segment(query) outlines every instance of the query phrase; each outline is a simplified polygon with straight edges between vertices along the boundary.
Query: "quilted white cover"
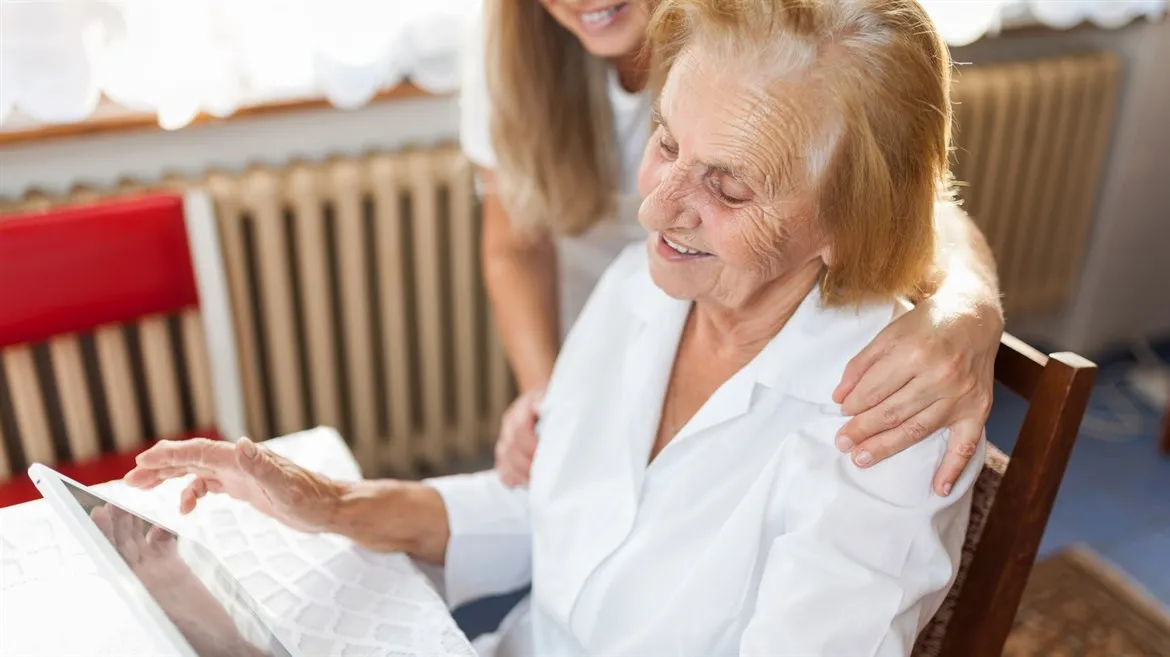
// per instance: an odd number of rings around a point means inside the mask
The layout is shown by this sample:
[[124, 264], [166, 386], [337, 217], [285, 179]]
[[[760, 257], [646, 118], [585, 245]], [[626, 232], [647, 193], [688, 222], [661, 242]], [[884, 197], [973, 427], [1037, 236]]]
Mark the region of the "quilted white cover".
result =
[[[152, 491], [137, 491], [115, 481], [94, 488], [109, 499], [166, 524], [206, 545], [277, 621], [277, 629], [286, 642], [305, 655], [387, 655], [397, 657], [463, 657], [475, 654], [425, 576], [404, 555], [375, 553], [360, 549], [341, 537], [300, 534], [225, 496], [212, 495], [203, 499], [195, 513], [183, 518], [177, 514], [178, 496], [186, 480], [174, 480]], [[0, 655], [63, 656], [68, 655], [158, 655], [158, 649], [151, 644], [111, 585], [97, 575], [94, 563], [43, 500], [0, 510]], [[339, 479], [358, 479], [361, 473], [346, 444], [333, 429], [319, 428], [268, 441], [268, 447], [307, 467]]]

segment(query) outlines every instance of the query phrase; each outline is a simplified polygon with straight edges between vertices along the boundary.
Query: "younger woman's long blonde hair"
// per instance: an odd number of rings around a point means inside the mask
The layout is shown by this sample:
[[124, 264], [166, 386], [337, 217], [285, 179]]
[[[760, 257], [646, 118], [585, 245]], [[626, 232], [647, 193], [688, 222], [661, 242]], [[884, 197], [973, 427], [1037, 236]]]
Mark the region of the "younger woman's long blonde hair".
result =
[[618, 163], [612, 128], [613, 120], [606, 90], [607, 62], [588, 53], [579, 40], [555, 20], [537, 0], [484, 0], [487, 35], [485, 45], [487, 80], [492, 110], [490, 130], [497, 161], [495, 174], [496, 190], [514, 225], [522, 231], [569, 235], [578, 234], [611, 215], [616, 205]]

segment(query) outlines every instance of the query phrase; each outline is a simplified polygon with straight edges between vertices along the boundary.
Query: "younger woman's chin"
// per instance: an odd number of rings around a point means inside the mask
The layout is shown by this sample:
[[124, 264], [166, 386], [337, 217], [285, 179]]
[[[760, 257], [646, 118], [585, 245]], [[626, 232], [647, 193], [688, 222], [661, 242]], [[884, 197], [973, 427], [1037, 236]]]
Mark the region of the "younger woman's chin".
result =
[[645, 20], [639, 22], [629, 19], [633, 16], [625, 18], [622, 24], [606, 31], [602, 34], [576, 34], [587, 51], [594, 56], [606, 59], [618, 59], [641, 53], [644, 44]]

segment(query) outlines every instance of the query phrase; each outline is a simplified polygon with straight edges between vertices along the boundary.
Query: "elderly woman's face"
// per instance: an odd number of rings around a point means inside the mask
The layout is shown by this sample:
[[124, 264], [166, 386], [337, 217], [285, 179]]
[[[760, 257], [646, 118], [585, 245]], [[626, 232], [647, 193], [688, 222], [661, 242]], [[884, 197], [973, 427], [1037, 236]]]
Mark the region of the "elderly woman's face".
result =
[[816, 133], [816, 106], [793, 99], [803, 96], [796, 91], [787, 98], [765, 93], [754, 75], [695, 49], [687, 49], [675, 63], [658, 102], [659, 123], [644, 155], [638, 181], [643, 200], [638, 219], [650, 233], [650, 271], [657, 285], [672, 297], [708, 301], [732, 308], [744, 306], [797, 271], [804, 270], [827, 257], [828, 248], [814, 218], [812, 186], [808, 178], [806, 160]]

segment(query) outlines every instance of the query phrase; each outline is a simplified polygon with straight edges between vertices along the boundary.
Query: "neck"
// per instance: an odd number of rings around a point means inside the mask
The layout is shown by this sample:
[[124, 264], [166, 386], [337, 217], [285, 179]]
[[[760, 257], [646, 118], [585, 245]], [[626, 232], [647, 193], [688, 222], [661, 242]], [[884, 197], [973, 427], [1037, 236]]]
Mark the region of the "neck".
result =
[[696, 300], [689, 325], [694, 335], [719, 353], [755, 355], [780, 332], [817, 282], [823, 264], [817, 259], [775, 281], [745, 303], [734, 307]]
[[620, 84], [627, 92], [634, 93], [642, 91], [649, 82], [649, 69], [646, 60], [639, 49], [635, 51], [612, 59], [611, 61], [617, 71]]

